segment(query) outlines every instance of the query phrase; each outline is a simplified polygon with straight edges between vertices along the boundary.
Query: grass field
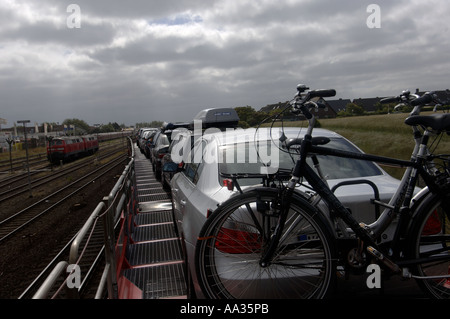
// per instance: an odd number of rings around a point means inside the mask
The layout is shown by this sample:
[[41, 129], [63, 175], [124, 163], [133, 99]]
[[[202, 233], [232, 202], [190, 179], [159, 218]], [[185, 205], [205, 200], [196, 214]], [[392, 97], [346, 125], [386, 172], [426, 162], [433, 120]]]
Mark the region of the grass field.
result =
[[[411, 128], [403, 122], [408, 117], [408, 113], [398, 113], [396, 114], [375, 115], [367, 116], [351, 117], [327, 119], [319, 119], [321, 127], [327, 129], [334, 131], [350, 140], [366, 153], [409, 160], [414, 144]], [[432, 153], [450, 153], [450, 136], [444, 134], [438, 148]], [[382, 166], [388, 173], [397, 178], [401, 178], [404, 170], [402, 169]], [[298, 122], [284, 122], [284, 126], [307, 126], [307, 121], [300, 121]], [[423, 116], [428, 113], [422, 113]]]
[[[26, 155], [25, 145], [23, 148], [17, 149], [13, 146], [11, 154], [12, 159], [18, 158], [27, 156]], [[28, 150], [29, 152], [29, 156], [37, 155], [46, 153], [46, 147], [41, 147], [31, 148], [31, 146]], [[0, 160], [9, 160], [9, 150], [8, 148], [5, 152], [1, 153], [0, 154]]]

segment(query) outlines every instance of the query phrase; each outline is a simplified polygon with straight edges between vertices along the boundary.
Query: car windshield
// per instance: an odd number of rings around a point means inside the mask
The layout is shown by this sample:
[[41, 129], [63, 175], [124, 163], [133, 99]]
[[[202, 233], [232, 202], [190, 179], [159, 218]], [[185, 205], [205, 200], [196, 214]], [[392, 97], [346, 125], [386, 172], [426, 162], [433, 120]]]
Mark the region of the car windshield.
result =
[[[219, 169], [220, 173], [230, 174], [235, 173], [260, 174], [265, 163], [274, 168], [292, 169], [296, 160], [298, 155], [294, 154], [292, 156], [286, 152], [278, 149], [271, 141], [264, 141], [259, 143], [258, 151], [257, 152], [252, 142], [231, 144], [219, 147]], [[341, 158], [333, 156], [317, 156], [323, 172], [327, 179], [334, 179], [353, 178], [380, 175], [382, 174], [381, 170], [371, 162], [353, 159]], [[326, 147], [348, 151], [359, 152], [354, 146], [344, 139], [340, 138], [331, 138]], [[239, 182], [243, 185], [255, 184], [255, 180], [247, 180], [245, 179]], [[307, 161], [310, 166], [313, 167], [312, 159], [308, 158]], [[272, 154], [271, 151], [278, 152]]]

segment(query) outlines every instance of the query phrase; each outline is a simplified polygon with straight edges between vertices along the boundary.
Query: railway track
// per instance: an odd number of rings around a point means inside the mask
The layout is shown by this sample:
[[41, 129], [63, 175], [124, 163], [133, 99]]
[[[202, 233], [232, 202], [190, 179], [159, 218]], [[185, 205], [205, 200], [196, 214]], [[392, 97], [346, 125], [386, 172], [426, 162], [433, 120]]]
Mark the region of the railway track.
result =
[[54, 209], [69, 198], [80, 192], [103, 175], [117, 166], [123, 163], [118, 159], [123, 157], [123, 153], [111, 161], [99, 167], [91, 172], [61, 188], [11, 216], [0, 221], [0, 243], [6, 240], [25, 227], [38, 220], [40, 217]]
[[[64, 168], [56, 170], [51, 173], [48, 169], [46, 172], [36, 171], [31, 172], [33, 179], [28, 182], [28, 175], [25, 173], [18, 176], [13, 176], [0, 181], [0, 203], [4, 202], [28, 191], [30, 187], [34, 189], [41, 186], [46, 186], [50, 183], [70, 174], [86, 166], [86, 163], [91, 161], [92, 157], [81, 159]], [[113, 148], [109, 148], [107, 152], [104, 152], [96, 157], [98, 161], [108, 158], [117, 152], [117, 147]]]
[[[26, 165], [26, 157], [21, 157], [19, 158], [14, 158], [10, 163], [10, 160], [0, 160], [0, 173], [5, 174], [11, 172], [11, 165], [13, 173], [17, 171], [23, 170]], [[29, 156], [29, 166], [37, 168], [46, 167], [50, 167], [45, 153], [41, 153], [39, 154]]]
[[[71, 262], [78, 264], [83, 274], [83, 281], [78, 290], [66, 290], [67, 285], [64, 281], [62, 275], [49, 294], [49, 298], [63, 299], [68, 298], [82, 298], [90, 299], [94, 298], [98, 284], [102, 274], [102, 269], [99, 268], [99, 263], [104, 260], [104, 226], [101, 221], [93, 223], [92, 228], [85, 231], [90, 232], [88, 236], [83, 237], [83, 239], [79, 244], [78, 259]], [[33, 297], [36, 292], [55, 267], [61, 262], [70, 260], [69, 256], [74, 254], [72, 245], [79, 234], [84, 232], [84, 226], [74, 234], [66, 244], [57, 248], [52, 255], [56, 256], [47, 264], [43, 265], [38, 269], [42, 269], [38, 274], [36, 273], [28, 287], [20, 294], [19, 299], [28, 299]], [[98, 207], [105, 208], [102, 205], [98, 205], [88, 220], [95, 220], [92, 216], [100, 212]]]
[[[75, 175], [64, 178], [65, 184], [46, 188], [57, 188], [49, 194], [29, 199], [34, 202], [24, 207], [26, 200], [4, 201], [1, 205], [0, 212], [14, 209], [11, 205], [23, 204], [12, 214], [1, 214], [0, 229], [0, 280], [3, 284], [0, 288], [0, 299], [17, 298], [22, 291], [34, 281], [39, 285], [38, 279], [40, 271], [45, 278], [47, 268], [60, 258], [67, 259], [67, 248], [81, 226], [92, 211], [92, 205], [97, 204], [105, 194], [103, 189], [110, 189], [128, 161], [127, 148], [120, 142], [121, 148], [102, 154], [104, 164], [93, 165], [76, 161], [66, 166]], [[87, 256], [92, 255], [91, 260], [87, 264], [94, 264], [92, 258], [96, 259], [101, 252], [103, 244], [88, 250]], [[92, 234], [100, 237], [92, 242], [103, 243], [103, 231], [100, 235]], [[41, 184], [53, 184], [49, 179], [43, 179]], [[75, 170], [75, 166], [84, 171], [83, 176]], [[57, 174], [55, 170], [51, 175]], [[88, 162], [93, 163], [91, 158]], [[31, 288], [26, 290], [32, 292]], [[17, 197], [26, 197], [22, 195]]]
[[[13, 179], [25, 174], [24, 172], [26, 169], [26, 162], [27, 158], [24, 156], [20, 157], [15, 157], [11, 159], [0, 159], [0, 177], [8, 175], [14, 172], [15, 176], [9, 176], [5, 177], [2, 181], [6, 179]], [[41, 152], [43, 153], [31, 154], [28, 157], [28, 164], [31, 170], [50, 169], [50, 164], [47, 158], [47, 152]], [[112, 141], [119, 141], [123, 139], [126, 135], [118, 135], [111, 138], [103, 137], [99, 137], [100, 151], [105, 148], [105, 145]]]

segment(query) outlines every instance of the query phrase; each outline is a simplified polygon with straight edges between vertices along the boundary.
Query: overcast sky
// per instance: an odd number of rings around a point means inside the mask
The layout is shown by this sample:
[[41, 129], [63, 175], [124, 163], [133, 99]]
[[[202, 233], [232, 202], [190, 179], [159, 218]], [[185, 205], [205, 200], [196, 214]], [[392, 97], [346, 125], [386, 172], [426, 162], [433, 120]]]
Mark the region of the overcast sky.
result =
[[304, 83], [313, 88], [336, 88], [338, 98], [353, 98], [395, 95], [406, 89], [437, 90], [449, 88], [450, 54], [450, 4], [449, 0], [381, 1], [341, 0], [169, 0], [160, 1], [138, 0], [0, 0], [0, 117], [8, 121], [7, 127], [19, 120], [29, 120], [33, 123], [60, 122], [68, 118], [79, 118], [90, 124], [114, 122], [132, 125], [138, 122], [163, 121], [190, 121], [196, 113], [204, 108], [250, 106], [258, 110], [265, 105], [289, 100], [293, 97], [297, 83]]

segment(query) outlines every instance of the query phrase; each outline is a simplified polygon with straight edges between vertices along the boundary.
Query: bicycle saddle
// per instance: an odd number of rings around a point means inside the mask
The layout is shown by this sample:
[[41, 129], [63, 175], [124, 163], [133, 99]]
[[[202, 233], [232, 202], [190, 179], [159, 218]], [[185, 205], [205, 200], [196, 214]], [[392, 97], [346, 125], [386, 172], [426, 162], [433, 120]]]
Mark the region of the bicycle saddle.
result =
[[440, 114], [434, 114], [427, 116], [413, 116], [409, 117], [405, 120], [405, 124], [413, 126], [414, 125], [419, 125], [423, 126], [428, 127], [436, 131], [450, 131], [450, 113], [442, 113]]

